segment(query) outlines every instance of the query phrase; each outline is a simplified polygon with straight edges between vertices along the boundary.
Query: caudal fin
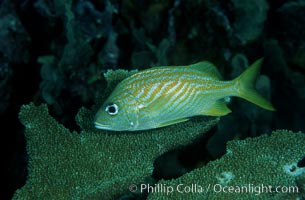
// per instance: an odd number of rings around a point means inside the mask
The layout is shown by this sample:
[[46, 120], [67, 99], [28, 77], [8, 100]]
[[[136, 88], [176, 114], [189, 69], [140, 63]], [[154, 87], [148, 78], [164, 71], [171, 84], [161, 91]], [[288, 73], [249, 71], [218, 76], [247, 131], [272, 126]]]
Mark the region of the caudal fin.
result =
[[261, 65], [263, 61], [263, 57], [255, 62], [249, 67], [238, 77], [234, 80], [237, 85], [238, 89], [238, 94], [236, 95], [247, 100], [263, 108], [271, 111], [275, 111], [275, 109], [269, 100], [268, 100], [259, 94], [257, 90], [255, 88], [255, 83], [260, 70]]

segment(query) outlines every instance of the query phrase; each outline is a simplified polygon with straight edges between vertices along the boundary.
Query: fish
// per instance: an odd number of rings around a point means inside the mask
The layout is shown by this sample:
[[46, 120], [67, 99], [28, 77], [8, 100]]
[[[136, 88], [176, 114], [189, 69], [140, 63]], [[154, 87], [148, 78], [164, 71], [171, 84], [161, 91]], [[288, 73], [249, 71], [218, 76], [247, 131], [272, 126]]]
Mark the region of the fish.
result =
[[208, 61], [204, 61], [186, 66], [173, 66], [155, 67], [140, 71], [128, 77], [120, 82], [105, 101], [97, 112], [95, 117], [94, 124], [97, 129], [116, 131], [134, 131], [154, 129], [171, 125], [187, 121], [194, 116], [224, 116], [231, 112], [226, 103], [226, 99], [233, 96], [242, 98], [264, 109], [271, 111], [276, 111], [271, 102], [258, 93], [254, 86], [262, 64], [263, 58], [256, 61], [239, 76], [232, 80], [223, 80], [216, 66]]

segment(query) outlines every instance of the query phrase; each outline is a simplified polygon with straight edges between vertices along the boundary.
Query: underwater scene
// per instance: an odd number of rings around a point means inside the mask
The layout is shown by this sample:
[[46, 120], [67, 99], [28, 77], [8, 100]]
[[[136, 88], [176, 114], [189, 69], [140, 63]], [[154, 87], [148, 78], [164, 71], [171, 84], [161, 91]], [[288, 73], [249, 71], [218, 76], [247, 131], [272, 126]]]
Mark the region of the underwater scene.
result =
[[26, 199], [133, 200], [189, 199], [193, 200], [212, 199], [270, 199], [274, 200], [305, 199], [305, 0], [81, 0], [0, 0], [0, 90], [1, 156], [2, 160], [0, 199], [22, 200]]

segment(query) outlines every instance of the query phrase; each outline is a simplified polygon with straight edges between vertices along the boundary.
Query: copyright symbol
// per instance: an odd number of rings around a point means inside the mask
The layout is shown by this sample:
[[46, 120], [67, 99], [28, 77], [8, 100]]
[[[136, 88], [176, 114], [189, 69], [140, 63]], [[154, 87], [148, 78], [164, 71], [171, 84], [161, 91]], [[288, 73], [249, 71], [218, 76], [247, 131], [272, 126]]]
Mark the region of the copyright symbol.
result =
[[134, 184], [131, 184], [129, 187], [130, 192], [136, 192], [137, 188], [138, 187]]

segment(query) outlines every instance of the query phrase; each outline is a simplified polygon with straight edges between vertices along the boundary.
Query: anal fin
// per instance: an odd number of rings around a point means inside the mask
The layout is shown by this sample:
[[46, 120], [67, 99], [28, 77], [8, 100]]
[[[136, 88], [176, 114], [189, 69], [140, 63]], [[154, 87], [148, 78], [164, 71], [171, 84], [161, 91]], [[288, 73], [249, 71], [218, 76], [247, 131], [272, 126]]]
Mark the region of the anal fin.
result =
[[219, 100], [214, 103], [216, 104], [213, 104], [210, 108], [206, 109], [202, 112], [201, 113], [202, 115], [217, 116], [223, 116], [231, 112], [232, 112], [227, 106], [225, 102], [223, 100]]

